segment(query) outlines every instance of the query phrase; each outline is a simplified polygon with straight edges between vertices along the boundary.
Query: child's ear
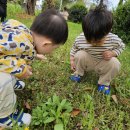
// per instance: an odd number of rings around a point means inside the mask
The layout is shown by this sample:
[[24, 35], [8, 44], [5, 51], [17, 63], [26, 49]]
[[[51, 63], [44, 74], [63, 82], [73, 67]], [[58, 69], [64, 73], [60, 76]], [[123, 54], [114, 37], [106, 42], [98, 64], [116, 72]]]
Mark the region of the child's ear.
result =
[[47, 44], [48, 43], [44, 42], [43, 41], [42, 46], [46, 46]]
[[50, 41], [46, 41], [42, 43], [43, 46], [50, 45], [53, 43]]

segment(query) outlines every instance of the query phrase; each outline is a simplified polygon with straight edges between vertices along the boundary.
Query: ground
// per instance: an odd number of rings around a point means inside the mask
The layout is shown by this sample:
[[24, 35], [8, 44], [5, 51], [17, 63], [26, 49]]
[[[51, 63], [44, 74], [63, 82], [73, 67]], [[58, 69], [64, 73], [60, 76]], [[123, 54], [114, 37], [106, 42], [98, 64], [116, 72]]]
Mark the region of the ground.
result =
[[[40, 62], [41, 61], [35, 61], [33, 64], [33, 76], [28, 80], [26, 80], [26, 89], [21, 92], [17, 94], [19, 100], [19, 104], [25, 100], [29, 103], [32, 109], [33, 109], [42, 102], [44, 102], [51, 96], [56, 94], [62, 98], [65, 98], [73, 104], [73, 108], [77, 108], [82, 111], [80, 114], [73, 118], [71, 118], [67, 128], [67, 130], [78, 130], [81, 122], [83, 126], [82, 130], [98, 130], [98, 128], [101, 130], [130, 130], [130, 59], [129, 61], [130, 53], [130, 49], [127, 44], [126, 49], [123, 53], [119, 58], [122, 65], [122, 68], [119, 75], [114, 79], [111, 85], [113, 89], [111, 96], [106, 96], [102, 94], [97, 92], [97, 83], [98, 77], [96, 74], [89, 72], [91, 73], [86, 74], [84, 80], [79, 84], [71, 82], [69, 79], [70, 74], [71, 74], [69, 58], [69, 53], [72, 45], [76, 37], [82, 32], [81, 28], [81, 24], [77, 24], [68, 22], [69, 28], [69, 37], [67, 43], [63, 46], [58, 49], [52, 54], [48, 56], [48, 60]], [[22, 13], [17, 5], [8, 5], [8, 18], [16, 19], [22, 22], [29, 27], [33, 21], [34, 17], [28, 16]], [[118, 102], [118, 104], [112, 99], [112, 95], [116, 95]], [[37, 128], [32, 125], [31, 128], [33, 130], [41, 130], [41, 127], [37, 127]], [[86, 112], [85, 116], [82, 112]], [[84, 117], [87, 117], [85, 121]], [[46, 130], [50, 130], [49, 128]]]

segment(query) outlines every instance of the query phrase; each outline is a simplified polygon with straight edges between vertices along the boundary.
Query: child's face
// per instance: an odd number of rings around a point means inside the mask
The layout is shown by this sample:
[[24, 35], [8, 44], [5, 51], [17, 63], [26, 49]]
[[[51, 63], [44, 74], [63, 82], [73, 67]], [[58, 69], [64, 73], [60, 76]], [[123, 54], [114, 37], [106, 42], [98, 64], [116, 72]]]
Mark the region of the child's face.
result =
[[54, 44], [51, 39], [50, 39], [46, 37], [40, 36], [36, 34], [33, 35], [34, 40], [34, 44], [36, 48], [37, 53], [40, 54], [48, 54], [52, 52], [54, 52], [52, 51], [59, 47], [59, 45]]

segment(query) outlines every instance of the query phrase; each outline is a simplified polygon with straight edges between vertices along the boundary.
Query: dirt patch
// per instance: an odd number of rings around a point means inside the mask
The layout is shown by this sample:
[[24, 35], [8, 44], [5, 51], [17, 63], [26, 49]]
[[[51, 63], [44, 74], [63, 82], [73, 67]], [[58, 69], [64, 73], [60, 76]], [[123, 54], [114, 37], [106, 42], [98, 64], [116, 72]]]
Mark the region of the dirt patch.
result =
[[35, 17], [31, 15], [29, 15], [27, 14], [23, 12], [24, 13], [18, 13], [16, 16], [21, 19], [33, 19]]

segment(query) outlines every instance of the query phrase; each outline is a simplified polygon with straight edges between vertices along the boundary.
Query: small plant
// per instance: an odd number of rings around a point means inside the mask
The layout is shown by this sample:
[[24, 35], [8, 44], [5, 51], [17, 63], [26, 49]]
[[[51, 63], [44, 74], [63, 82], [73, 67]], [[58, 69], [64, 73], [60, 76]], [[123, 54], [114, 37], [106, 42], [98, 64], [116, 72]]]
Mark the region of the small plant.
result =
[[83, 126], [83, 127], [87, 127], [88, 130], [91, 130], [93, 128], [94, 122], [94, 106], [92, 97], [88, 94], [85, 94], [83, 97], [84, 101], [83, 105], [82, 103], [80, 107], [83, 112], [83, 117], [81, 121], [81, 122]]
[[[12, 130], [29, 130], [29, 127], [22, 125], [24, 126], [20, 126], [17, 124], [13, 125], [15, 124], [13, 124]], [[4, 130], [10, 130], [10, 128], [8, 129], [9, 128], [5, 129], [1, 129]]]
[[52, 125], [54, 124], [54, 126], [53, 126], [54, 130], [66, 130], [66, 127], [69, 121], [70, 115], [71, 110], [72, 112], [72, 108], [71, 103], [70, 103], [65, 99], [61, 100], [58, 96], [54, 95], [51, 99], [50, 97], [47, 102], [43, 103], [42, 103], [34, 109], [32, 115], [33, 115], [32, 118], [32, 124], [36, 126], [44, 126], [44, 129], [46, 129], [46, 126]]

